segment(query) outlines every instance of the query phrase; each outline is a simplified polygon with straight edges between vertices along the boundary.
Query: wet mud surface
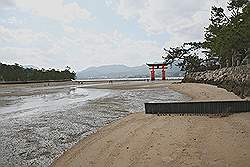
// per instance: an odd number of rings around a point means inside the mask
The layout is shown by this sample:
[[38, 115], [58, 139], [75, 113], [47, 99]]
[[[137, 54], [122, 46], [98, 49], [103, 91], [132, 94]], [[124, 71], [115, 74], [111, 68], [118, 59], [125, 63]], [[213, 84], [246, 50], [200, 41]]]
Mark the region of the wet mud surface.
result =
[[0, 166], [49, 166], [53, 160], [62, 154], [66, 150], [73, 146], [77, 142], [87, 136], [104, 126], [123, 117], [132, 112], [144, 112], [144, 102], [155, 101], [167, 101], [186, 100], [185, 96], [165, 88], [149, 89], [119, 90], [97, 89], [82, 87], [75, 85], [69, 85], [65, 86], [61, 86], [33, 88], [7, 88], [0, 88]]

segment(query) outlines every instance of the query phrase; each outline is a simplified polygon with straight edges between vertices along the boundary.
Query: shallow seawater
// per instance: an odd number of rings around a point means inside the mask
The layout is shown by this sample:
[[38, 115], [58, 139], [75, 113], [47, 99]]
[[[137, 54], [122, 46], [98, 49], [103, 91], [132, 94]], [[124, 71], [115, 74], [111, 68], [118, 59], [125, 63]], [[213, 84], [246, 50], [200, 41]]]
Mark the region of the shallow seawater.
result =
[[[48, 88], [34, 89], [28, 89], [22, 90], [24, 95], [19, 95], [20, 89], [0, 90], [13, 93], [6, 96], [0, 96], [0, 166], [47, 166], [57, 157], [81, 139], [94, 132], [99, 128], [127, 115], [130, 112], [139, 112], [144, 111], [144, 103], [151, 101], [168, 101], [185, 100], [187, 97], [170, 90], [161, 88], [157, 89], [117, 90], [90, 89], [74, 86], [69, 86], [61, 89], [53, 88], [53, 91], [47, 91]], [[36, 91], [44, 93], [33, 93], [29, 94], [26, 92], [33, 92]]]

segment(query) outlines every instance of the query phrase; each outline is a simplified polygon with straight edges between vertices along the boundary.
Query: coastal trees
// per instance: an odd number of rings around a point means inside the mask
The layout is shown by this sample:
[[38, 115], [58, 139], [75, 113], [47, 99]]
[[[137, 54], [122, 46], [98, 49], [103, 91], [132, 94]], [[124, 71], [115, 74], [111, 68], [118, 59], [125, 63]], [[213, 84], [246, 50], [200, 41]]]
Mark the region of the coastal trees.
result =
[[18, 64], [13, 65], [9, 65], [0, 63], [0, 81], [28, 81], [47, 80], [64, 80], [75, 79], [76, 74], [74, 73], [76, 72], [70, 72], [70, 68], [68, 67], [66, 67], [66, 69], [61, 71], [53, 69], [48, 70], [42, 69], [41, 70], [37, 69], [29, 68], [25, 68]]
[[223, 67], [228, 66], [235, 66], [237, 61], [240, 62], [243, 60], [246, 55], [247, 49], [250, 48], [250, 33], [249, 35], [250, 28], [249, 24], [250, 16], [250, 6], [248, 0], [230, 0], [227, 8], [230, 12], [230, 16], [226, 16], [224, 9], [216, 7], [212, 7], [211, 17], [210, 19], [211, 23], [205, 30], [205, 35], [204, 48], [208, 50], [207, 54], [211, 57], [215, 56], [219, 56], [219, 62]]
[[177, 61], [178, 59], [177, 66], [181, 66], [181, 70], [189, 72], [194, 71], [201, 71], [203, 67], [204, 68], [201, 64], [203, 60], [199, 57], [199, 53], [201, 48], [202, 43], [184, 43], [182, 46], [168, 49], [163, 48], [166, 54], [166, 57], [163, 57], [165, 60], [167, 64], [171, 64]]
[[[247, 52], [250, 47], [250, 4], [248, 0], [230, 0], [228, 3], [227, 9], [230, 14], [227, 15], [224, 9], [220, 7], [212, 6], [211, 12], [210, 25], [205, 28], [204, 42], [191, 42], [175, 48], [165, 49], [166, 55], [164, 58], [166, 62], [173, 63], [177, 60], [181, 60], [182, 63], [178, 63], [179, 66], [181, 66], [183, 70], [190, 71], [200, 71], [208, 69], [213, 69], [221, 67], [232, 66], [240, 65], [243, 59], [247, 56]], [[204, 56], [199, 56], [202, 54]]]

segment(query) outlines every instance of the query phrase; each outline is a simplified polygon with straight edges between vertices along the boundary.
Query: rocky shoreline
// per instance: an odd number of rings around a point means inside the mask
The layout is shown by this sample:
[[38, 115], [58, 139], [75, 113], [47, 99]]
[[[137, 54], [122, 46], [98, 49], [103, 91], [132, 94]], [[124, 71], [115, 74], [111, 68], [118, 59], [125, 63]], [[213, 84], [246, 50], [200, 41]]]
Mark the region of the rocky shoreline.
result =
[[234, 93], [242, 98], [249, 97], [250, 95], [250, 80], [249, 76], [250, 70], [250, 65], [244, 65], [242, 66], [232, 67], [228, 68], [224, 68], [212, 71], [196, 72], [186, 74], [183, 80], [184, 83], [188, 83], [192, 82], [197, 83], [211, 84], [225, 89], [229, 91]]

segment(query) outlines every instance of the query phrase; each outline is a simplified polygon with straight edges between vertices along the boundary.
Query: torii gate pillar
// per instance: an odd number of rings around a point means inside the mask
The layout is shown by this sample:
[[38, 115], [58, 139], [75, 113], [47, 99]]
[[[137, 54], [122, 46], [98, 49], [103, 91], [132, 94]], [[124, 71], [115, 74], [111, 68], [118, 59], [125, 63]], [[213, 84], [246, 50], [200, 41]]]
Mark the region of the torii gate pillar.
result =
[[162, 80], [166, 80], [166, 73], [165, 68], [165, 64], [163, 64], [162, 67]]
[[154, 66], [153, 64], [151, 71], [151, 80], [154, 81], [155, 79], [155, 71]]

